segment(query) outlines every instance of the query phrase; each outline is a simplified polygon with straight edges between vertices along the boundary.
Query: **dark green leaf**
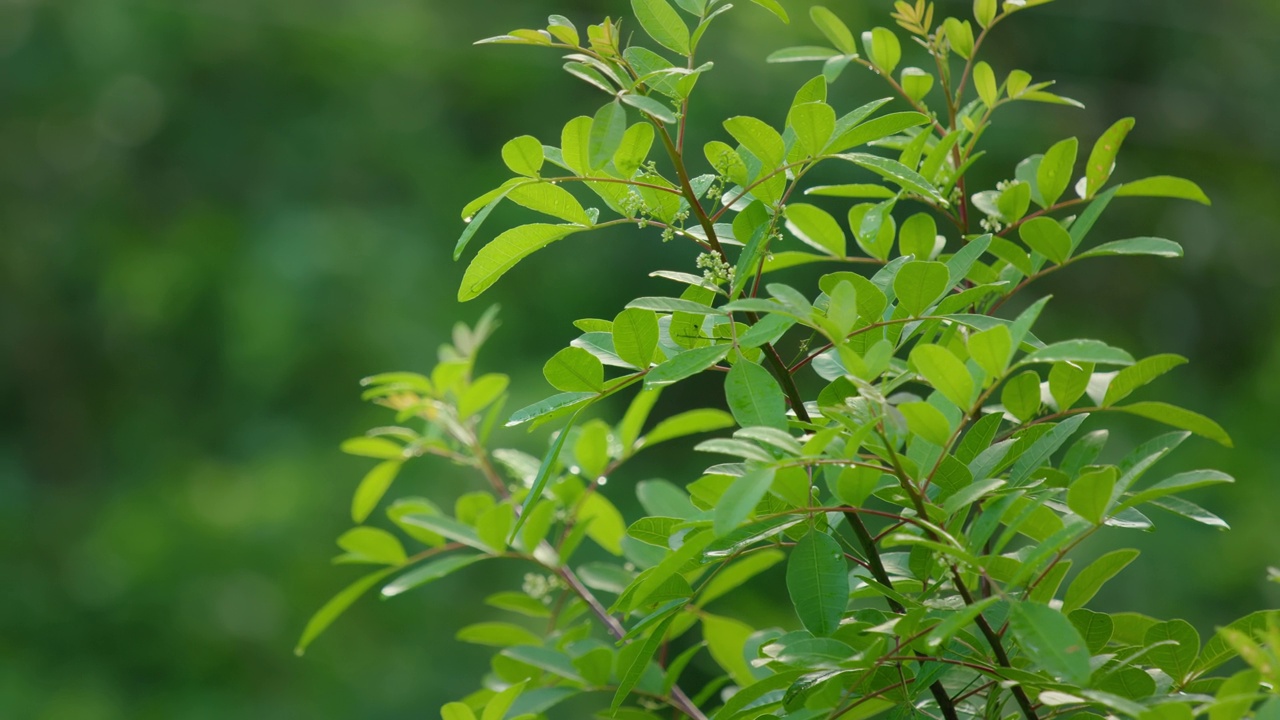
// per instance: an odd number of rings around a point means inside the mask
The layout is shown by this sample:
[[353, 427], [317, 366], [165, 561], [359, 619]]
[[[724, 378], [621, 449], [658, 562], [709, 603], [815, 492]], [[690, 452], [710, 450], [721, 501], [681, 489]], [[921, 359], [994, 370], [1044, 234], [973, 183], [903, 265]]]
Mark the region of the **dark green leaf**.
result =
[[1060, 612], [1042, 604], [1025, 602], [1011, 603], [1009, 622], [1010, 629], [1027, 656], [1038, 666], [1065, 681], [1079, 685], [1087, 685], [1091, 674], [1090, 663], [1090, 654], [1084, 640], [1071, 622]]
[[786, 399], [780, 386], [769, 371], [755, 363], [742, 359], [733, 365], [725, 380], [725, 389], [728, 407], [741, 427], [766, 426], [785, 430], [788, 426], [786, 404]]
[[636, 19], [644, 30], [659, 44], [681, 55], [688, 55], [690, 51], [690, 33], [687, 26], [676, 10], [664, 0], [632, 0], [632, 6]]
[[794, 548], [787, 564], [787, 587], [796, 612], [805, 628], [817, 636], [830, 636], [838, 626], [849, 601], [848, 567], [840, 543], [821, 530], [812, 529]]
[[714, 508], [713, 518], [714, 522], [713, 528], [715, 537], [725, 536], [734, 530], [753, 513], [756, 507], [764, 497], [772, 484], [775, 473], [773, 469], [758, 469], [751, 471], [735, 480]]

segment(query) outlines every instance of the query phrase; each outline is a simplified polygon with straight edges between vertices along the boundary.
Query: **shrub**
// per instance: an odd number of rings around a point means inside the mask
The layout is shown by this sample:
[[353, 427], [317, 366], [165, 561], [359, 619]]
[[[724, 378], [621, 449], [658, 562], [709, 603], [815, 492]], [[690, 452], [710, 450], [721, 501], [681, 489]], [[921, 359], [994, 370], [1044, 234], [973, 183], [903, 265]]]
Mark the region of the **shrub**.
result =
[[[993, 29], [1042, 0], [976, 0], [972, 19], [936, 18], [932, 2], [895, 3], [896, 30], [878, 26], [857, 38], [833, 12], [815, 5], [809, 15], [828, 44], [777, 50], [770, 60], [821, 65], [786, 106], [783, 130], [752, 116], [727, 118], [723, 135], [693, 150], [685, 131], [691, 96], [712, 64], [697, 56], [698, 43], [730, 5], [711, 0], [632, 0], [635, 23], [659, 48], [622, 43], [640, 34], [609, 18], [580, 32], [564, 17], [484, 41], [567, 51], [565, 70], [609, 95], [595, 116], [570, 119], [556, 148], [526, 135], [507, 142], [500, 154], [515, 177], [470, 203], [454, 258], [464, 253], [496, 205], [509, 201], [552, 218], [504, 230], [478, 250], [466, 269], [458, 299], [474, 300], [525, 257], [556, 240], [631, 223], [698, 253], [683, 270], [657, 270], [679, 292], [633, 300], [610, 319], [579, 319], [580, 336], [546, 362], [543, 374], [558, 394], [506, 415], [507, 376], [475, 373], [476, 354], [497, 325], [491, 310], [472, 329], [460, 324], [430, 374], [394, 373], [367, 378], [364, 398], [390, 409], [396, 423], [344, 443], [345, 451], [380, 461], [358, 485], [339, 562], [379, 565], [323, 606], [302, 634], [299, 652], [367, 589], [393, 597], [494, 557], [528, 561], [522, 585], [486, 598], [497, 611], [536, 619], [545, 633], [506, 619], [460, 628], [458, 639], [498, 648], [481, 689], [441, 709], [445, 720], [537, 718], [576, 694], [598, 694], [602, 716], [720, 718], [1009, 717], [1098, 714], [1159, 719], [1278, 717], [1280, 616], [1262, 611], [1237, 620], [1204, 642], [1188, 622], [1089, 609], [1100, 587], [1138, 557], [1135, 549], [1111, 551], [1072, 573], [1072, 551], [1103, 528], [1151, 530], [1156, 511], [1218, 528], [1226, 523], [1182, 495], [1232, 478], [1212, 469], [1152, 479], [1155, 464], [1194, 434], [1230, 446], [1223, 428], [1192, 410], [1130, 396], [1186, 361], [1168, 353], [1140, 359], [1098, 340], [1040, 338], [1032, 331], [1049, 297], [1001, 314], [1034, 281], [1082, 261], [1124, 256], [1180, 257], [1179, 244], [1151, 236], [1098, 242], [1092, 228], [1113, 202], [1138, 195], [1209, 202], [1194, 182], [1165, 176], [1108, 184], [1133, 119], [1120, 120], [1092, 145], [1078, 177], [1079, 142], [1071, 137], [1025, 159], [994, 189], [967, 187], [966, 176], [999, 109], [1014, 102], [1079, 105], [1019, 69], [1000, 77], [977, 54]], [[718, 460], [685, 486], [652, 479], [634, 487], [645, 515], [627, 523], [611, 499], [622, 489], [604, 482], [633, 457], [676, 438], [712, 433], [695, 448]], [[431, 455], [473, 469], [484, 487], [459, 498], [451, 516], [428, 498], [399, 498], [385, 508], [400, 535], [366, 524], [406, 461]], [[739, 617], [715, 613], [716, 601], [780, 564], [795, 622], [759, 630]], [[828, 101], [828, 87], [857, 65], [883, 77], [905, 110], [881, 113], [893, 99], [876, 99], [840, 116]], [[1108, 433], [1084, 425], [1110, 412], [1134, 415], [1174, 429], [1101, 463]], [[649, 415], [664, 388], [683, 382], [722, 383], [726, 408], [694, 409], [655, 421]], [[503, 424], [559, 427], [541, 459], [493, 443]], [[819, 263], [837, 267], [807, 291], [780, 282], [784, 270]], [[633, 394], [616, 425], [589, 415], [603, 398]], [[849, 183], [814, 186], [805, 179], [818, 164], [841, 167]], [[937, 70], [904, 67], [904, 44]], [[751, 0], [787, 22], [787, 12], [774, 0]], [[1214, 674], [1237, 655], [1246, 662], [1232, 675]], [[821, 389], [806, 396], [796, 378]]]

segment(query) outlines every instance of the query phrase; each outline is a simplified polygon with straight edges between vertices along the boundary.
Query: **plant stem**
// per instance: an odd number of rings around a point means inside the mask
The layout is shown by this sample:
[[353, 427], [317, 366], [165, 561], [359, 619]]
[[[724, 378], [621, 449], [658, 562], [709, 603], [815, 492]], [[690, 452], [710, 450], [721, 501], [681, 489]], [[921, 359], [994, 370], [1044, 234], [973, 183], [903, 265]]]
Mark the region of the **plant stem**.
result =
[[[1008, 668], [1012, 667], [1000, 637], [980, 612], [975, 621], [990, 645], [998, 663], [1003, 667]], [[1038, 716], [1024, 689], [1019, 685], [1013, 685], [1010, 689], [1026, 720], [1039, 720]], [[953, 583], [967, 606], [974, 604], [974, 598], [963, 581], [957, 568], [953, 565], [951, 569]]]

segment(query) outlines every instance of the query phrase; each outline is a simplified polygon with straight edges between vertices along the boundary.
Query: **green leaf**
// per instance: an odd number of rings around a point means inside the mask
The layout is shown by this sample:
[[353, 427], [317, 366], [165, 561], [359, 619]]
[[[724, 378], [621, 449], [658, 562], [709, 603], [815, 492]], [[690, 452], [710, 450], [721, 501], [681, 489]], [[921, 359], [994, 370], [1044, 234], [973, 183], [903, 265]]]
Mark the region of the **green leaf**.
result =
[[762, 171], [769, 171], [782, 164], [785, 157], [785, 144], [780, 134], [766, 123], [756, 118], [745, 116], [737, 116], [725, 120], [723, 125], [732, 137], [762, 162]]
[[544, 457], [519, 514], [509, 536], [508, 542], [517, 535], [534, 506], [540, 501], [543, 492], [550, 480], [559, 457], [570, 431], [584, 408], [580, 408], [571, 416], [566, 425], [559, 433], [548, 452]]
[[772, 63], [806, 62], [811, 61], [826, 61], [834, 57], [838, 57], [841, 53], [835, 49], [818, 46], [798, 46], [776, 50], [767, 57], [767, 62]]
[[918, 213], [909, 217], [902, 225], [899, 232], [899, 248], [901, 254], [914, 256], [916, 260], [930, 260], [933, 254], [938, 235], [936, 222], [932, 216], [926, 213]]
[[546, 362], [543, 368], [544, 377], [553, 387], [564, 392], [599, 392], [603, 389], [604, 371], [602, 362], [585, 349], [577, 347], [563, 348]]
[[726, 566], [709, 580], [700, 591], [697, 603], [698, 607], [704, 607], [712, 601], [729, 593], [763, 572], [786, 559], [786, 555], [779, 550], [763, 550], [743, 557], [739, 560]]
[[632, 0], [632, 8], [637, 20], [646, 33], [662, 46], [682, 55], [690, 55], [690, 31], [676, 10], [664, 0]]
[[542, 641], [540, 637], [523, 627], [511, 623], [501, 622], [482, 622], [463, 627], [456, 633], [455, 638], [460, 641], [465, 643], [504, 648], [519, 645], [540, 645]]
[[616, 354], [623, 360], [641, 369], [647, 369], [653, 360], [658, 347], [659, 327], [656, 314], [650, 310], [630, 308], [624, 310], [615, 317], [612, 327], [612, 335]]
[[460, 702], [452, 702], [445, 705], [441, 708], [441, 716], [442, 720], [476, 720], [476, 716], [469, 706]]
[[905, 189], [933, 200], [938, 203], [946, 205], [947, 201], [942, 196], [939, 190], [917, 173], [899, 162], [878, 156], [861, 153], [848, 153], [834, 156], [853, 163], [876, 173]]
[[887, 76], [892, 74], [901, 59], [901, 46], [897, 37], [891, 30], [881, 27], [877, 27], [862, 34], [863, 46], [871, 63]]
[[850, 589], [847, 564], [840, 543], [821, 530], [811, 529], [794, 548], [787, 564], [786, 583], [795, 610], [804, 627], [816, 636], [829, 636], [836, 630], [848, 604]]
[[783, 22], [789, 24], [789, 16], [783, 7], [775, 0], [750, 0], [755, 4], [769, 11], [779, 18]]
[[483, 710], [480, 720], [503, 720], [514, 701], [519, 697], [528, 681], [526, 680], [510, 686], [493, 696]]
[[1118, 509], [1132, 507], [1170, 495], [1216, 484], [1231, 483], [1235, 480], [1230, 476], [1215, 470], [1196, 470], [1175, 475], [1140, 491], [1127, 498], [1118, 505]]
[[[1149, 662], [1163, 671], [1180, 683], [1193, 668], [1200, 650], [1200, 638], [1193, 626], [1182, 620], [1172, 620], [1153, 625], [1145, 632], [1144, 645], [1150, 648], [1145, 658]], [[1168, 644], [1155, 647], [1150, 646], [1170, 640], [1177, 644]]]
[[569, 393], [560, 393], [516, 411], [512, 415], [505, 425], [511, 427], [523, 424], [527, 422], [559, 412], [565, 412], [575, 406], [585, 404], [592, 400], [596, 397], [596, 393], [586, 392], [573, 392]]
[[517, 174], [529, 177], [537, 177], [544, 162], [544, 153], [542, 143], [532, 136], [524, 135], [508, 141], [503, 147], [501, 153], [507, 167]]
[[939, 262], [916, 260], [907, 263], [900, 268], [893, 282], [894, 291], [899, 301], [899, 306], [912, 316], [918, 316], [922, 314], [943, 296], [950, 284], [950, 274], [946, 265]]
[[972, 75], [975, 88], [984, 104], [989, 108], [995, 105], [999, 97], [999, 90], [994, 72], [989, 64], [984, 61], [980, 61], [973, 68]]
[[998, 10], [997, 6], [998, 4], [997, 0], [974, 0], [974, 12], [975, 18], [980, 26], [986, 28], [990, 26], [996, 15]]
[[376, 507], [398, 474], [402, 465], [402, 461], [394, 460], [389, 460], [379, 464], [370, 470], [364, 477], [357, 488], [353, 497], [351, 511], [353, 521], [358, 524], [363, 523]]
[[1080, 571], [1068, 587], [1063, 602], [1063, 612], [1070, 614], [1077, 609], [1083, 607], [1100, 590], [1102, 586], [1138, 557], [1139, 551], [1135, 549], [1122, 549], [1105, 554]]
[[1078, 429], [1082, 423], [1088, 419], [1089, 415], [1082, 413], [1063, 420], [1033, 442], [1014, 463], [1010, 472], [1009, 485], [1016, 488], [1024, 485], [1030, 478], [1036, 469], [1046, 462]]
[[1089, 363], [1076, 363], [1060, 362], [1053, 365], [1049, 374], [1049, 382], [1050, 392], [1060, 411], [1065, 411], [1071, 409], [1087, 390], [1095, 367]]
[[1227, 639], [1223, 630], [1230, 630], [1252, 636], [1266, 629], [1269, 622], [1280, 621], [1280, 611], [1264, 610], [1251, 613], [1243, 618], [1234, 621], [1218, 631], [1205, 645], [1193, 669], [1197, 675], [1202, 675], [1235, 657], [1239, 653]]
[[714, 345], [685, 351], [651, 369], [645, 376], [644, 387], [650, 389], [669, 385], [702, 372], [724, 358], [732, 346], [726, 345]]
[[1046, 217], [1039, 217], [1028, 221], [1019, 226], [1019, 236], [1027, 246], [1059, 265], [1063, 264], [1069, 258], [1072, 249], [1070, 234], [1056, 220]]
[[1001, 391], [1001, 401], [1007, 411], [1020, 421], [1027, 422], [1036, 416], [1039, 412], [1042, 404], [1040, 378], [1034, 371], [1026, 371], [1015, 376], [1006, 382]]
[[1087, 685], [1091, 674], [1090, 665], [1090, 654], [1080, 633], [1063, 614], [1045, 605], [1027, 602], [1010, 603], [1009, 627], [1022, 649], [1035, 664], [1063, 680], [1078, 685]]
[[618, 686], [611, 703], [611, 710], [615, 713], [640, 680], [656, 652], [665, 640], [666, 634], [677, 615], [672, 614], [661, 622], [645, 640], [639, 651], [634, 656], [631, 663], [620, 678]]
[[621, 101], [646, 113], [663, 122], [668, 124], [676, 122], [677, 117], [670, 107], [659, 101], [647, 96], [628, 93], [620, 96]]
[[1019, 364], [1066, 362], [1118, 365], [1132, 365], [1135, 361], [1129, 353], [1096, 340], [1078, 339], [1051, 344], [1030, 353], [1023, 358]]
[[1117, 191], [1117, 196], [1134, 197], [1166, 197], [1190, 200], [1206, 205], [1212, 205], [1210, 200], [1196, 183], [1186, 179], [1170, 176], [1155, 176], [1123, 184]]
[[1116, 157], [1124, 140], [1135, 124], [1134, 118], [1124, 118], [1116, 123], [1103, 134], [1095, 144], [1091, 152], [1086, 169], [1085, 184], [1085, 191], [1082, 196], [1091, 199], [1105, 184], [1114, 170]]
[[1261, 674], [1256, 670], [1251, 669], [1237, 673], [1222, 683], [1216, 694], [1216, 701], [1209, 709], [1209, 720], [1240, 720], [1248, 711], [1257, 698]]
[[405, 549], [397, 537], [383, 529], [368, 527], [357, 527], [349, 530], [338, 538], [337, 544], [350, 555], [363, 561], [380, 564], [399, 565], [406, 561]]
[[731, 427], [735, 424], [733, 417], [724, 411], [713, 409], [698, 409], [684, 412], [663, 420], [641, 439], [642, 447], [646, 448], [666, 441], [690, 435], [704, 433]]
[[343, 442], [341, 446], [342, 452], [356, 456], [387, 460], [404, 458], [404, 447], [384, 437], [369, 437], [365, 436], [350, 439]]
[[466, 270], [458, 294], [458, 301], [466, 302], [479, 296], [522, 259], [550, 244], [586, 228], [573, 225], [528, 224], [507, 230], [481, 249]]
[[621, 541], [626, 532], [626, 524], [621, 514], [609, 500], [599, 493], [592, 493], [584, 497], [577, 509], [577, 521], [587, 524], [587, 535], [602, 548], [616, 556], [622, 555]]
[[387, 568], [365, 576], [345, 588], [323, 605], [309, 620], [295, 649], [295, 654], [301, 656], [309, 645], [352, 604], [369, 589], [394, 572], [398, 568]]
[[975, 42], [972, 27], [968, 21], [964, 21], [954, 18], [946, 18], [943, 23], [946, 38], [952, 49], [959, 55], [967, 60], [972, 57]]
[[716, 537], [722, 537], [730, 533], [752, 514], [771, 486], [775, 473], [772, 468], [764, 468], [751, 471], [735, 480], [716, 505], [713, 514], [713, 530]]
[[814, 24], [842, 54], [853, 56], [857, 54], [857, 49], [853, 35], [848, 28], [833, 12], [822, 6], [813, 6], [810, 10], [810, 18]]
[[[853, 126], [840, 132], [827, 148], [827, 152], [836, 153], [885, 138], [911, 128], [927, 124], [931, 121], [928, 116], [918, 112], [901, 112], [887, 114]], [[891, 192], [887, 195], [858, 195], [862, 197], [893, 197]]]
[[1111, 381], [1107, 388], [1102, 405], [1104, 407], [1109, 407], [1129, 396], [1134, 391], [1148, 384], [1169, 371], [1187, 362], [1187, 358], [1172, 354], [1162, 354], [1143, 359], [1131, 366], [1120, 370]]
[[1078, 140], [1073, 137], [1056, 143], [1046, 152], [1039, 165], [1036, 175], [1036, 183], [1045, 207], [1054, 206], [1070, 185], [1078, 153]]
[[794, 106], [789, 113], [788, 122], [795, 132], [797, 140], [806, 157], [818, 156], [825, 148], [834, 130], [836, 121], [835, 111], [826, 102], [806, 102]]
[[382, 588], [381, 595], [385, 598], [393, 597], [449, 575], [456, 571], [485, 559], [486, 555], [449, 555], [432, 561], [403, 574]]
[[933, 75], [919, 68], [909, 67], [903, 69], [899, 80], [905, 93], [913, 100], [918, 103], [925, 97], [932, 88], [935, 80]]
[[910, 402], [899, 405], [898, 409], [906, 419], [911, 432], [929, 442], [942, 448], [946, 448], [951, 434], [951, 427], [945, 415], [930, 403], [926, 402]]
[[1094, 653], [1100, 652], [1111, 640], [1114, 630], [1114, 623], [1109, 615], [1081, 608], [1069, 612], [1068, 617], [1083, 637], [1089, 650]]
[[607, 164], [621, 146], [623, 137], [627, 130], [626, 119], [626, 112], [621, 103], [615, 100], [602, 106], [594, 117], [589, 136], [588, 149], [589, 166], [593, 169], [600, 168]]
[[713, 658], [733, 679], [739, 685], [745, 687], [755, 683], [755, 678], [752, 669], [744, 654], [744, 648], [748, 639], [754, 632], [753, 628], [735, 619], [705, 613], [702, 620], [704, 637], [708, 645], [708, 649]]
[[623, 177], [631, 178], [647, 158], [651, 149], [655, 134], [653, 127], [649, 122], [639, 122], [628, 128], [622, 137], [620, 144], [613, 157], [614, 166]]
[[1105, 243], [1080, 254], [1077, 259], [1096, 257], [1115, 256], [1145, 255], [1172, 258], [1183, 256], [1183, 248], [1177, 243], [1166, 239], [1150, 237], [1141, 237]]
[[969, 338], [967, 346], [971, 358], [992, 378], [1001, 377], [1007, 368], [1013, 352], [1011, 333], [1006, 325], [996, 325], [988, 329], [973, 333]]
[[847, 237], [839, 224], [829, 213], [813, 205], [801, 203], [787, 204], [785, 209], [786, 225], [788, 230], [799, 239], [809, 245], [834, 257], [842, 258], [846, 256]]
[[985, 610], [1000, 599], [996, 597], [990, 597], [948, 613], [943, 621], [937, 625], [925, 638], [925, 644], [931, 649], [936, 649], [970, 624]]
[[949, 350], [939, 345], [916, 345], [910, 355], [910, 361], [925, 379], [945, 397], [958, 407], [967, 409], [973, 401], [974, 387], [972, 378], [964, 364]]
[[443, 516], [431, 514], [411, 514], [402, 517], [401, 522], [412, 526], [421, 527], [441, 535], [449, 539], [491, 554], [496, 550], [480, 539], [474, 528], [455, 519]]
[[1068, 506], [1078, 515], [1096, 525], [1101, 525], [1111, 501], [1117, 478], [1117, 470], [1113, 465], [1102, 469], [1083, 474], [1073, 482], [1068, 491]]
[[1179, 429], [1186, 430], [1219, 443], [1227, 447], [1234, 447], [1231, 438], [1222, 427], [1212, 420], [1192, 411], [1162, 402], [1140, 402], [1124, 406], [1116, 406], [1111, 409], [1121, 411], [1154, 420]]
[[513, 187], [507, 195], [511, 201], [528, 208], [577, 225], [588, 226], [592, 224], [591, 217], [572, 194], [560, 186], [545, 182], [532, 182]]
[[786, 402], [783, 391], [769, 371], [760, 365], [743, 359], [733, 365], [725, 379], [725, 390], [728, 405], [735, 419], [741, 427], [766, 426], [784, 430], [788, 428]]

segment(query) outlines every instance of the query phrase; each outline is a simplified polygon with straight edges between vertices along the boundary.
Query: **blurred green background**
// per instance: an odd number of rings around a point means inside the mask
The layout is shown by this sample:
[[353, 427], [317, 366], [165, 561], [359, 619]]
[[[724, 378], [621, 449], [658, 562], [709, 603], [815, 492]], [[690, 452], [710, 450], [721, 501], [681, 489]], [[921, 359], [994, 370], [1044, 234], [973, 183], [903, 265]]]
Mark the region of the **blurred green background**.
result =
[[[309, 613], [359, 571], [329, 565], [333, 538], [347, 527], [349, 495], [368, 462], [339, 455], [337, 444], [383, 418], [358, 400], [357, 379], [380, 370], [428, 368], [455, 318], [474, 320], [490, 300], [504, 304], [503, 326], [481, 364], [515, 376], [514, 407], [545, 394], [540, 361], [573, 337], [572, 318], [613, 315], [628, 297], [663, 290], [648, 269], [692, 269], [693, 252], [635, 231], [571, 240], [532, 258], [478, 302], [459, 308], [453, 299], [463, 267], [449, 260], [463, 203], [505, 179], [500, 143], [527, 132], [553, 143], [565, 119], [594, 111], [602, 97], [561, 72], [553, 52], [469, 43], [562, 12], [580, 25], [628, 12], [623, 0], [0, 0], [0, 441], [0, 716], [7, 718], [435, 718], [438, 705], [474, 689], [487, 655], [451, 639], [459, 623], [485, 615], [477, 593], [519, 579], [471, 572], [394, 602], [362, 601], [300, 660], [290, 650]], [[1197, 498], [1236, 526], [1226, 535], [1163, 516], [1158, 535], [1104, 534], [1087, 553], [1121, 542], [1142, 546], [1145, 556], [1097, 600], [1104, 609], [1190, 616], [1202, 631], [1280, 598], [1264, 569], [1280, 563], [1280, 442], [1280, 242], [1280, 6], [1273, 0], [1063, 0], [1010, 20], [988, 48], [998, 72], [1022, 67], [1090, 108], [1013, 107], [1002, 118], [1019, 131], [991, 141], [977, 176], [993, 186], [1021, 158], [1073, 133], [1087, 145], [1119, 116], [1139, 119], [1120, 159], [1118, 180], [1165, 172], [1193, 177], [1216, 199], [1213, 208], [1156, 199], [1117, 203], [1095, 232], [1099, 239], [1162, 234], [1186, 245], [1184, 261], [1120, 260], [1078, 269], [1039, 289], [1055, 293], [1041, 336], [1083, 333], [1146, 354], [1177, 351], [1194, 359], [1153, 392], [1216, 417], [1235, 435], [1236, 451], [1193, 439], [1168, 467], [1217, 466], [1238, 477], [1238, 484]], [[701, 83], [692, 141], [710, 140], [718, 117], [752, 113], [779, 124], [785, 101], [815, 67], [765, 66], [762, 57], [777, 47], [820, 40], [799, 0], [782, 0], [796, 19], [787, 27], [745, 1], [711, 35], [707, 51], [719, 66]], [[454, 468], [422, 461], [398, 482], [397, 492], [456, 494], [471, 481]], [[875, 77], [850, 69], [831, 92], [838, 111], [887, 94]], [[887, 23], [889, 0], [828, 0], [854, 29]], [[632, 469], [631, 481], [659, 472], [687, 482], [683, 455]], [[1122, 424], [1113, 442], [1131, 441], [1152, 425]], [[515, 433], [508, 442], [534, 449], [544, 440]], [[968, 3], [939, 1], [939, 11], [967, 14]], [[617, 482], [610, 491], [622, 503], [629, 483]]]

